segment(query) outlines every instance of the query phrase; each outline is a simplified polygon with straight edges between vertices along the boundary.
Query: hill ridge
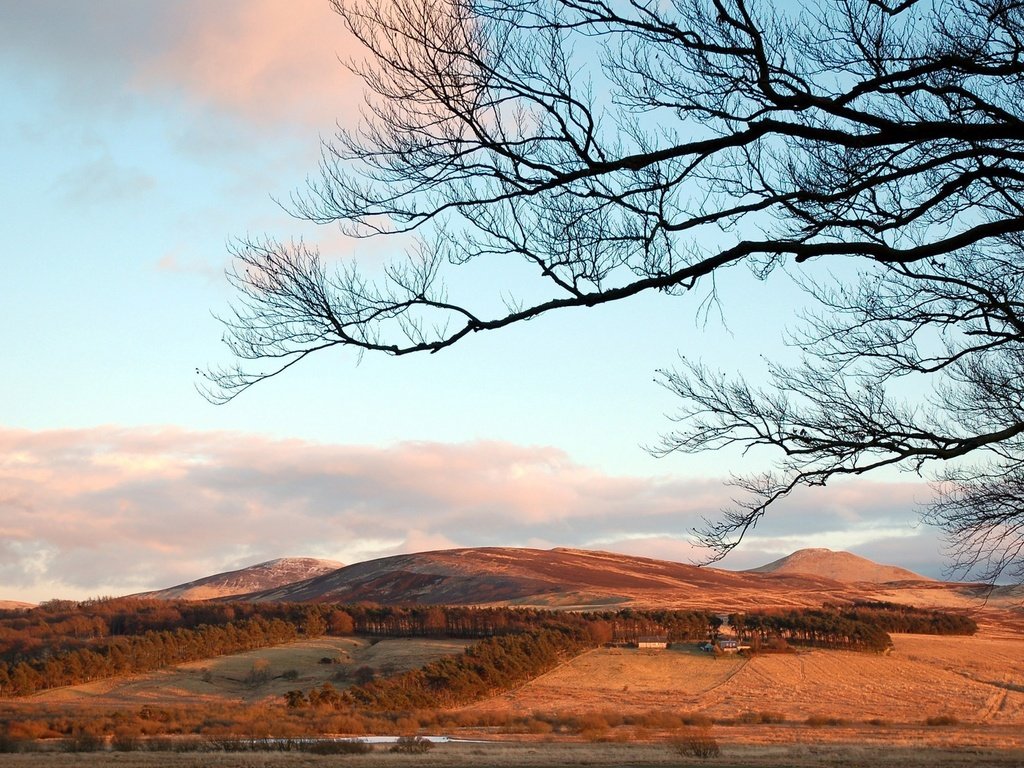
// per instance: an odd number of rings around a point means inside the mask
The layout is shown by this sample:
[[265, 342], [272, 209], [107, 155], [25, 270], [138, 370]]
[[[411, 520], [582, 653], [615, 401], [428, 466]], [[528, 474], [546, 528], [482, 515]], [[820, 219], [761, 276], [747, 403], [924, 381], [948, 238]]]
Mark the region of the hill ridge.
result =
[[749, 569], [747, 573], [805, 574], [828, 578], [845, 583], [865, 582], [870, 583], [884, 583], [906, 581], [929, 582], [934, 580], [900, 567], [878, 563], [847, 551], [836, 551], [826, 548], [806, 548], [798, 550], [779, 559], [753, 569]]
[[541, 607], [596, 608], [639, 601], [650, 603], [752, 607], [763, 601], [755, 595], [766, 588], [775, 593], [780, 605], [816, 605], [827, 599], [841, 599], [843, 585], [833, 580], [810, 575], [774, 574], [753, 574], [609, 552], [563, 548], [480, 547], [451, 549], [389, 556], [350, 565], [333, 572], [243, 596], [253, 601], [326, 601], [347, 603], [476, 605], [507, 604]]
[[306, 557], [281, 557], [238, 569], [215, 574], [166, 588], [137, 594], [132, 596], [155, 599], [176, 599], [203, 600], [228, 598], [277, 587], [325, 574], [344, 566], [337, 561]]

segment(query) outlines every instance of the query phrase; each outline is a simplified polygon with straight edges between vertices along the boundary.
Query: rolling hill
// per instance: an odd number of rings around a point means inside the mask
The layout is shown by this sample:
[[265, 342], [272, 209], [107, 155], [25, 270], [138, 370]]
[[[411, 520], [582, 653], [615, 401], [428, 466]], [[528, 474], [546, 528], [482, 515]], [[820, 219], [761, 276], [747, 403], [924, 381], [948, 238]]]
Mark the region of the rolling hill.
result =
[[392, 556], [341, 567], [334, 562], [304, 558], [285, 558], [137, 596], [167, 599], [204, 599], [397, 605], [509, 605], [540, 608], [594, 610], [625, 607], [709, 609], [716, 612], [749, 611], [769, 608], [816, 607], [825, 602], [876, 600], [927, 607], [971, 610], [973, 615], [996, 613], [999, 621], [1022, 622], [1019, 592], [997, 593], [987, 585], [935, 581], [894, 566], [881, 565], [849, 553], [807, 549], [751, 571], [734, 571], [606, 552], [558, 548], [549, 550], [495, 547], [455, 549]]
[[26, 602], [7, 600], [0, 600], [0, 610], [17, 610], [34, 608], [35, 604]]
[[133, 596], [155, 599], [171, 599], [204, 600], [232, 597], [243, 594], [272, 589], [332, 572], [344, 566], [340, 562], [311, 558], [280, 558], [236, 570], [212, 575], [164, 589], [137, 594]]
[[823, 548], [812, 548], [799, 550], [778, 560], [748, 571], [748, 573], [801, 574], [825, 578], [845, 583], [869, 582], [877, 584], [904, 581], [933, 581], [928, 578], [899, 567], [880, 564], [845, 551], [834, 551]]
[[648, 605], [679, 605], [747, 609], [762, 605], [767, 598], [776, 606], [818, 605], [824, 600], [844, 598], [844, 586], [836, 581], [811, 575], [743, 573], [605, 552], [568, 549], [469, 548], [393, 556], [352, 565], [299, 582], [262, 590], [244, 597], [255, 601], [297, 601], [396, 604], [507, 604], [567, 608], [595, 608], [636, 603]]

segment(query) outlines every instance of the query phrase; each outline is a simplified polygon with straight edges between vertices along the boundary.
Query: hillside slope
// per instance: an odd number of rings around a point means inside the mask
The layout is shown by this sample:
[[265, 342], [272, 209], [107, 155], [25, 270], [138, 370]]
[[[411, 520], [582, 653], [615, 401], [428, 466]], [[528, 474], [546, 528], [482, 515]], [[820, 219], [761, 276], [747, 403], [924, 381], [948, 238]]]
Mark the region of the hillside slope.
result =
[[899, 567], [880, 564], [845, 551], [834, 551], [822, 548], [799, 550], [778, 560], [748, 571], [748, 573], [802, 574], [825, 578], [845, 583], [867, 582], [872, 583], [883, 583], [901, 581], [933, 581], [928, 578]]
[[35, 604], [26, 602], [9, 600], [0, 600], [0, 610], [15, 610], [28, 609], [36, 607]]
[[773, 605], [818, 605], [825, 599], [842, 599], [843, 585], [831, 580], [807, 575], [742, 573], [605, 552], [564, 549], [543, 550], [520, 548], [470, 548], [393, 556], [356, 564], [308, 580], [248, 595], [246, 599], [265, 601], [334, 601], [346, 603], [479, 605], [484, 604], [513, 604], [543, 607], [601, 607], [639, 602], [652, 605], [750, 609], [768, 602]]
[[136, 594], [135, 598], [205, 600], [230, 597], [248, 593], [277, 588], [292, 583], [323, 575], [342, 568], [343, 564], [335, 561], [312, 558], [279, 558], [237, 570], [216, 574], [164, 589]]

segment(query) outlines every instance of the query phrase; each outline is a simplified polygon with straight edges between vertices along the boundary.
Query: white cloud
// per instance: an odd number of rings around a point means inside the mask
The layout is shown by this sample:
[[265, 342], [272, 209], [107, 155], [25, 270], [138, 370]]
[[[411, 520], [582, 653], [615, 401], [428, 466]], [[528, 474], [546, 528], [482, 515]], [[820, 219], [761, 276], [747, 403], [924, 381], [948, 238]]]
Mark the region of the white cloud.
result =
[[[688, 541], [689, 530], [725, 502], [729, 491], [719, 482], [607, 475], [575, 463], [558, 449], [487, 442], [457, 444], [405, 443], [387, 447], [328, 445], [231, 433], [107, 428], [40, 432], [0, 429], [0, 538], [0, 598], [38, 600], [60, 595], [80, 597], [161, 587], [286, 554], [320, 556], [348, 563], [396, 553], [461, 546], [561, 546], [594, 548], [690, 562], [703, 556]], [[867, 549], [902, 538], [919, 555], [922, 538], [905, 522], [911, 513], [902, 502], [913, 490], [896, 484], [837, 487], [834, 509], [807, 506], [832, 494], [808, 496], [774, 512], [745, 548], [728, 559], [729, 567], [756, 566], [803, 545]]]

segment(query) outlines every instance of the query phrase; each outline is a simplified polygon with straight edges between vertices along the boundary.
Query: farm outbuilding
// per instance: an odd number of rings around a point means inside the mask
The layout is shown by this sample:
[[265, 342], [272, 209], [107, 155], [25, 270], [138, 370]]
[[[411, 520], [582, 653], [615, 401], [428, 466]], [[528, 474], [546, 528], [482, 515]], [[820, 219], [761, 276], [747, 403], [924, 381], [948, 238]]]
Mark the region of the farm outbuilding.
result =
[[668, 646], [668, 642], [667, 637], [640, 637], [636, 643], [636, 647], [640, 649], [666, 649]]

